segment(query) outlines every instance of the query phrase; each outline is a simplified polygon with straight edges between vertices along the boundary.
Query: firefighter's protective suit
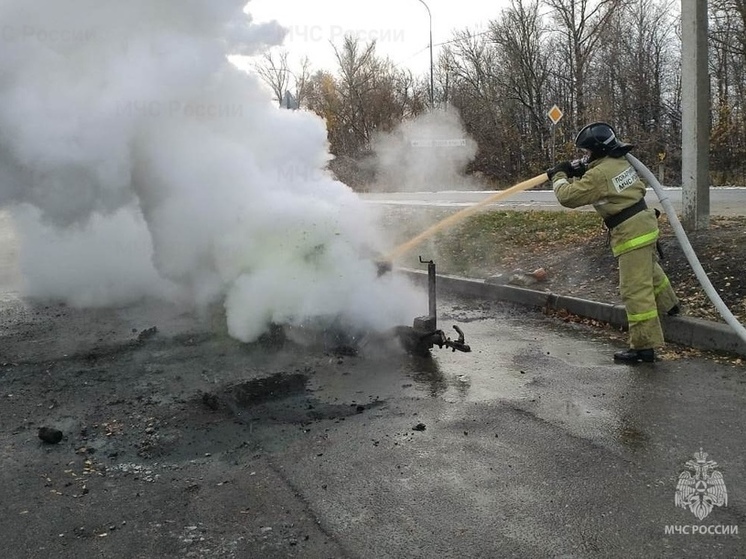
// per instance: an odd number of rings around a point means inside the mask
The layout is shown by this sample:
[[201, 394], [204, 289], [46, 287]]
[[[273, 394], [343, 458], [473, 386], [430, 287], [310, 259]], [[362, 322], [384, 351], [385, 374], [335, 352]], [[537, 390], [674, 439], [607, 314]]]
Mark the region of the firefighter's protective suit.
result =
[[556, 172], [551, 178], [555, 195], [562, 206], [574, 208], [592, 204], [610, 229], [610, 244], [613, 255], [618, 258], [620, 294], [625, 307], [629, 326], [629, 344], [631, 349], [637, 350], [660, 347], [664, 342], [659, 314], [668, 312], [677, 307], [678, 301], [668, 278], [659, 264], [656, 248], [659, 231], [655, 211], [644, 206], [646, 187], [626, 158], [606, 156], [592, 161], [583, 175], [570, 181], [565, 171]]

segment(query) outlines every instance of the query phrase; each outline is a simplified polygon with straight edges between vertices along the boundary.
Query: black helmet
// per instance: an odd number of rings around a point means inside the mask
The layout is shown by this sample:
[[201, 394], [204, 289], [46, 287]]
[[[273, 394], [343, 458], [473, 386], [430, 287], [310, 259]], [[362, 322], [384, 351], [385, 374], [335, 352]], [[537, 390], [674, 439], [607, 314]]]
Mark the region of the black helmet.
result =
[[617, 157], [622, 157], [634, 147], [633, 145], [620, 142], [617, 138], [614, 130], [609, 124], [601, 122], [595, 122], [584, 126], [577, 135], [575, 141], [576, 147], [590, 151], [593, 158], [597, 158], [606, 156]]

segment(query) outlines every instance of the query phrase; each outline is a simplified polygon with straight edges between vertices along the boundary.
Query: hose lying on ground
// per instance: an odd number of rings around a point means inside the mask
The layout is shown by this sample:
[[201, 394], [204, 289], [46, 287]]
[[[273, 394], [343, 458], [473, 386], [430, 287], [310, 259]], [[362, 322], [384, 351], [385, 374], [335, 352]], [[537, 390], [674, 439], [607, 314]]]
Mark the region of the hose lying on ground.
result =
[[691, 245], [671, 203], [662, 187], [651, 171], [632, 155], [627, 154], [626, 158], [643, 178], [654, 190], [665, 212], [684, 253], [701, 285], [709, 298], [727, 324], [731, 326], [742, 341], [746, 342], [746, 330], [726, 306], [710, 281]]

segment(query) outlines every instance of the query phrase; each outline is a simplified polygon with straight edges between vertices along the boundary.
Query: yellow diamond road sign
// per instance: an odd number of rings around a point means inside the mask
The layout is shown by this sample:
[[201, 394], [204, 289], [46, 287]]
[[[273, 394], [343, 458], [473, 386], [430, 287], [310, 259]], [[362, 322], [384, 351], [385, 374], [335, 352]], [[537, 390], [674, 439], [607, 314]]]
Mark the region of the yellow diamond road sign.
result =
[[547, 115], [552, 122], [555, 126], [561, 119], [563, 115], [563, 113], [556, 104], [548, 111]]

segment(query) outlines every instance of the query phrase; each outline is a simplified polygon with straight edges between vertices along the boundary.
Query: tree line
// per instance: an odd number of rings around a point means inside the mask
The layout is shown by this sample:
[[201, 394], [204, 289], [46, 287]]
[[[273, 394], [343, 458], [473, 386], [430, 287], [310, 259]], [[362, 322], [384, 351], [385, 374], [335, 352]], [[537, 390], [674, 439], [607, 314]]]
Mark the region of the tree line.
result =
[[[635, 155], [663, 177], [665, 184], [681, 184], [681, 25], [679, 0], [513, 0], [479, 34], [466, 29], [454, 33], [453, 39], [441, 45], [434, 67], [434, 108], [451, 107], [459, 112], [466, 131], [478, 144], [477, 154], [466, 171], [480, 174], [498, 185], [509, 185], [545, 170], [553, 161], [575, 156], [574, 135], [583, 124], [600, 119], [613, 125], [622, 139], [636, 145]], [[315, 70], [307, 58], [296, 69], [290, 68], [286, 51], [267, 52], [255, 67], [259, 75], [270, 86], [280, 106], [291, 102], [326, 119], [330, 149], [340, 167], [340, 178], [352, 186], [363, 186], [369, 177], [360, 176], [377, 132], [392, 132], [400, 123], [430, 109], [430, 74], [418, 76], [377, 55], [375, 40], [366, 44], [349, 35], [338, 45], [333, 45], [337, 66], [335, 70]], [[711, 99], [710, 165], [712, 184], [746, 184], [746, 0], [709, 0], [709, 68]], [[565, 115], [554, 127], [546, 114], [555, 103]]]

